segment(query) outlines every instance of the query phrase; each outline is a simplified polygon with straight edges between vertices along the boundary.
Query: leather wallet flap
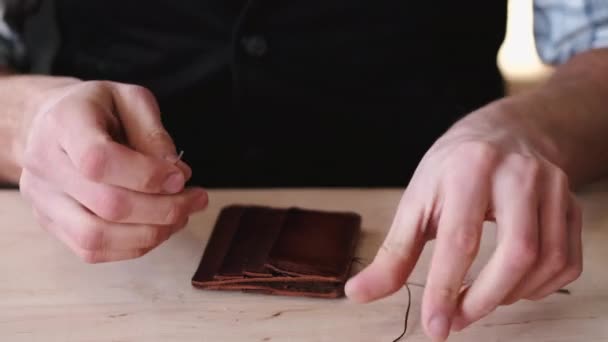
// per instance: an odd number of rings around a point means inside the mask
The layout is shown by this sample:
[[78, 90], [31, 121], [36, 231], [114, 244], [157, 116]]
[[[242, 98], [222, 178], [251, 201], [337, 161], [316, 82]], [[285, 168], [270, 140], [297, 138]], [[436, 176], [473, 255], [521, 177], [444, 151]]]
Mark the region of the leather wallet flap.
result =
[[359, 232], [360, 220], [358, 215], [347, 213], [331, 213], [291, 208], [288, 213], [284, 228], [281, 232], [268, 258], [267, 266], [277, 272], [296, 276], [309, 275], [314, 275], [340, 279], [347, 277]]

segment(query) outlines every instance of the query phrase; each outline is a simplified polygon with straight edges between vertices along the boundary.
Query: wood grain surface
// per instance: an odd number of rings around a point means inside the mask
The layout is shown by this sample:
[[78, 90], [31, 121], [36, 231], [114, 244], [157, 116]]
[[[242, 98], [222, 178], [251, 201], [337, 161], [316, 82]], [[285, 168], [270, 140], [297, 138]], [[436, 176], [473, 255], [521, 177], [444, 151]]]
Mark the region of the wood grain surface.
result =
[[[405, 289], [385, 299], [367, 305], [358, 305], [343, 299], [335, 300], [277, 297], [262, 295], [206, 291], [192, 288], [190, 279], [199, 261], [219, 210], [227, 204], [262, 204], [281, 207], [294, 206], [327, 210], [352, 210], [362, 214], [364, 233], [356, 254], [367, 261], [373, 257], [391, 222], [402, 191], [397, 189], [376, 190], [362, 189], [325, 190], [321, 189], [286, 190], [231, 190], [211, 191], [209, 210], [192, 217], [187, 228], [144, 257], [126, 262], [90, 265], [83, 263], [53, 237], [37, 226], [26, 202], [14, 191], [0, 191], [0, 341], [13, 342], [28, 341], [117, 341], [369, 341], [390, 342], [401, 333], [408, 297]], [[585, 270], [580, 279], [568, 287], [572, 295], [554, 295], [539, 302], [521, 302], [501, 308], [463, 332], [452, 336], [449, 341], [553, 341], [608, 341], [608, 186], [598, 184], [579, 195], [585, 211], [584, 244]], [[422, 289], [414, 286], [412, 290], [412, 308], [409, 331], [403, 341], [427, 341], [421, 330], [419, 318]], [[479, 256], [473, 268], [472, 276], [487, 260], [494, 247], [494, 226], [487, 224]], [[432, 249], [432, 242], [426, 249], [410, 281], [423, 284]]]

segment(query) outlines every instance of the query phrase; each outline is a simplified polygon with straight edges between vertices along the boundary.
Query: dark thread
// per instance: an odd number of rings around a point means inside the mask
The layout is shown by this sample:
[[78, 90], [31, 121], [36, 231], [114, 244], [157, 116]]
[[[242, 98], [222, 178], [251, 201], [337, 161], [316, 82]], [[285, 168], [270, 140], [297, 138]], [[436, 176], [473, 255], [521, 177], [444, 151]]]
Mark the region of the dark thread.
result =
[[[398, 342], [404, 337], [407, 332], [409, 316], [411, 308], [411, 304], [412, 300], [411, 291], [409, 285], [422, 288], [426, 288], [424, 284], [415, 283], [411, 282], [406, 282], [404, 286], [407, 290], [408, 294], [408, 304], [406, 310], [404, 322], [404, 328], [402, 333], [395, 339], [391, 342]], [[367, 264], [365, 263], [366, 259], [361, 257], [355, 257], [352, 259], [352, 263], [356, 263], [361, 265], [365, 267], [369, 265], [369, 261]], [[554, 293], [558, 294], [562, 294], [569, 295], [571, 294], [570, 290], [564, 288], [560, 288]]]
[[404, 337], [407, 332], [408, 326], [409, 315], [411, 307], [411, 303], [412, 301], [410, 288], [409, 287], [407, 282], [405, 285], [408, 293], [408, 303], [405, 316], [404, 323], [404, 328], [402, 333], [395, 339], [391, 342], [396, 342], [400, 340]]

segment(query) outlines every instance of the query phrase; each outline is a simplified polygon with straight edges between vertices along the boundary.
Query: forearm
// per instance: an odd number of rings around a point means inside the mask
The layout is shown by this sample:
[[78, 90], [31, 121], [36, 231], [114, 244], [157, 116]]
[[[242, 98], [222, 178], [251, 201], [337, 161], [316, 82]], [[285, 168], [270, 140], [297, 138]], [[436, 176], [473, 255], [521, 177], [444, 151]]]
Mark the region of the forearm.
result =
[[497, 103], [503, 113], [517, 116], [519, 122], [524, 123], [524, 129], [529, 129], [543, 154], [551, 161], [560, 167], [568, 174], [573, 186], [579, 186], [596, 180], [608, 174], [608, 80], [608, 49], [587, 52], [574, 57], [567, 63], [559, 67], [548, 81], [537, 89], [527, 93], [506, 98]]
[[65, 83], [66, 79], [56, 77], [40, 76], [18, 75], [13, 74], [7, 69], [0, 69], [0, 185], [15, 185], [18, 183], [21, 171], [21, 165], [20, 161], [31, 117], [31, 99], [37, 96], [44, 90]]

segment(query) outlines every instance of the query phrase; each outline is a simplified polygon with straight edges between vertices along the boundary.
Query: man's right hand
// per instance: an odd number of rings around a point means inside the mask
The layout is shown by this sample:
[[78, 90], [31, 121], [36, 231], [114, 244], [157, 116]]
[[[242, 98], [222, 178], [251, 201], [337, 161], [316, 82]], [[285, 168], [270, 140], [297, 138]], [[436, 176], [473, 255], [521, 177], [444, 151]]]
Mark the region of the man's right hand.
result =
[[205, 190], [198, 188], [183, 189], [191, 174], [190, 168], [178, 159], [173, 141], [162, 125], [158, 106], [152, 93], [142, 87], [103, 81], [82, 82], [71, 80], [36, 95], [26, 105], [22, 140], [20, 189], [25, 198], [31, 203], [39, 223], [58, 238], [86, 262], [93, 263], [115, 261], [136, 258], [143, 255], [160, 244], [186, 225], [189, 215], [206, 207], [208, 198]]

